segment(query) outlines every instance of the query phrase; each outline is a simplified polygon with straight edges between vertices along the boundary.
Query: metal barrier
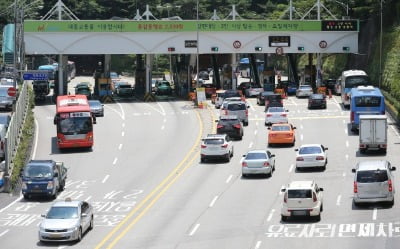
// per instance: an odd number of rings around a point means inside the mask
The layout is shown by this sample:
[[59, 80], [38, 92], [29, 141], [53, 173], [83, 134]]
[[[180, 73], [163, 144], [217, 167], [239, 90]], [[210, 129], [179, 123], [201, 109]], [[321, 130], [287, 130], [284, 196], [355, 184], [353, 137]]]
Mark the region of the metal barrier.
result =
[[26, 116], [28, 112], [29, 102], [29, 98], [28, 83], [24, 82], [20, 88], [19, 95], [15, 104], [15, 108], [11, 116], [11, 120], [5, 137], [5, 161], [4, 184], [4, 191], [8, 193], [11, 189], [11, 184], [10, 179], [12, 174], [13, 166], [13, 160], [17, 151], [18, 146], [21, 136], [22, 129]]

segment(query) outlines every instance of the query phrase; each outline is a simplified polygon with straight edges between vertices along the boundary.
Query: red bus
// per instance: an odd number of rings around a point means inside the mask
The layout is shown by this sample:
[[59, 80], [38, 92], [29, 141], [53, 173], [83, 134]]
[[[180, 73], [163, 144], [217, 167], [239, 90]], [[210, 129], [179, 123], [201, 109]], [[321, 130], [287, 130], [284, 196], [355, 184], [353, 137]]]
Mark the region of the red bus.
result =
[[93, 145], [93, 126], [96, 122], [95, 116], [91, 114], [91, 113], [87, 98], [85, 95], [64, 95], [57, 97], [56, 114], [54, 119], [54, 123], [57, 128], [57, 144], [59, 149], [85, 147], [90, 149]]

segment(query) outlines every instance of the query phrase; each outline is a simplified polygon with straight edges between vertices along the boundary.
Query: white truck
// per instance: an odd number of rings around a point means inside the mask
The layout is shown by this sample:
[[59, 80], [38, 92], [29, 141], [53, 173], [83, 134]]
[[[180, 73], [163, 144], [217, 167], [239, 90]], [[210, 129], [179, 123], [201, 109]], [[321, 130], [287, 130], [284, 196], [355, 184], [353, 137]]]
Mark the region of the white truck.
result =
[[380, 150], [386, 154], [387, 148], [387, 119], [386, 115], [360, 115], [359, 136], [359, 147], [360, 153], [364, 153], [368, 150]]

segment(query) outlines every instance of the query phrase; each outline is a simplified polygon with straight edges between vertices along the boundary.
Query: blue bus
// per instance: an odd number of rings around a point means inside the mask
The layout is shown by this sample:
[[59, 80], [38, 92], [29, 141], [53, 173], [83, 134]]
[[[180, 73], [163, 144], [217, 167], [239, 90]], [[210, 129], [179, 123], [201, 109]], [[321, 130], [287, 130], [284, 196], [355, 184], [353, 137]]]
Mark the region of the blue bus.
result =
[[385, 114], [385, 102], [384, 97], [381, 92], [379, 88], [375, 88], [372, 86], [359, 86], [356, 88], [352, 88], [350, 94], [350, 114], [351, 130], [354, 131], [358, 130], [359, 126], [359, 121], [360, 115], [381, 115]]
[[349, 94], [352, 88], [353, 88], [364, 85], [364, 86], [372, 84], [370, 84], [368, 75], [363, 71], [361, 70], [345, 70], [347, 71], [343, 71], [340, 79], [341, 85], [341, 96], [342, 102], [344, 107], [347, 108], [350, 106], [350, 98]]

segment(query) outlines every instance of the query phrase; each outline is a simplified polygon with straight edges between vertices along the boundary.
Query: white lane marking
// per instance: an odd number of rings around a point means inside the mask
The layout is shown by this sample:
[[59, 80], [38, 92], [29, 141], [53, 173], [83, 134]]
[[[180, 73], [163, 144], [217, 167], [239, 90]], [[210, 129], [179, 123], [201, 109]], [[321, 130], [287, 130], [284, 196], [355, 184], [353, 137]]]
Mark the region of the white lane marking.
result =
[[102, 181], [102, 183], [105, 183], [110, 176], [111, 175], [106, 175]]
[[345, 171], [342, 175], [344, 178], [346, 175]]
[[109, 105], [105, 105], [105, 107], [110, 109], [116, 113], [120, 116], [122, 120], [125, 120], [125, 114], [121, 104], [119, 103], [116, 104], [119, 106], [119, 107], [121, 111], [122, 112], [120, 112], [114, 108]]
[[213, 207], [215, 203], [219, 197], [217, 196], [215, 196], [209, 205], [209, 207]]
[[121, 144], [120, 143], [118, 149], [121, 150], [123, 145]]
[[167, 120], [165, 117], [163, 120], [164, 124]]
[[255, 136], [258, 132], [258, 130], [255, 130], [254, 132]]
[[249, 148], [251, 148], [253, 146], [253, 142], [252, 142], [249, 144]]
[[201, 225], [199, 223], [195, 225], [195, 226], [190, 233], [189, 236], [193, 236], [199, 227]]
[[350, 141], [346, 140], [346, 147], [349, 147], [349, 142]]
[[85, 201], [89, 201], [92, 197], [93, 196], [90, 196], [86, 198]]
[[0, 208], [0, 213], [2, 213], [2, 212], [10, 207], [21, 200], [23, 199], [21, 198], [23, 198], [22, 193], [18, 198], [5, 207], [1, 209]]
[[35, 159], [37, 146], [38, 142], [39, 134], [39, 125], [37, 120], [36, 118], [34, 119], [35, 125], [35, 139], [33, 151], [32, 155], [32, 159]]
[[256, 120], [258, 117], [258, 115], [256, 113], [255, 116]]
[[267, 219], [267, 222], [271, 221], [272, 218], [275, 211], [275, 209], [272, 209]]
[[122, 123], [122, 127], [125, 127], [125, 123]]
[[256, 126], [259, 126], [259, 124], [260, 123], [256, 122]]
[[341, 201], [341, 195], [338, 195], [336, 203], [337, 206], [339, 206]]
[[377, 208], [374, 208], [372, 218], [374, 220], [376, 220], [377, 216]]
[[165, 128], [164, 124], [161, 128], [161, 130], [164, 130]]
[[124, 130], [121, 134], [121, 135], [123, 138], [125, 134]]
[[[343, 119], [342, 121], [344, 125], [346, 123], [347, 122]], [[343, 116], [343, 113], [342, 114]]]
[[399, 133], [397, 131], [394, 127], [395, 126], [390, 125], [392, 126], [390, 126], [391, 128], [398, 137], [400, 137]]
[[291, 164], [288, 172], [291, 173], [294, 167], [294, 164]]
[[233, 176], [234, 175], [231, 175], [227, 178], [226, 183], [229, 183], [231, 180]]
[[67, 247], [68, 246], [59, 246], [58, 249], [63, 249]]
[[303, 141], [303, 137], [304, 138], [302, 133], [300, 136], [301, 141]]
[[6, 230], [1, 233], [0, 232], [0, 237], [4, 235], [8, 232], [9, 232], [9, 229]]
[[249, 102], [250, 107], [252, 111], [255, 111], [255, 109], [253, 105]]
[[113, 164], [114, 166], [117, 162], [118, 158], [115, 158], [113, 162]]
[[254, 249], [259, 249], [261, 245], [262, 242], [261, 241], [257, 241], [257, 242]]
[[350, 159], [349, 158], [349, 155], [347, 153], [345, 156], [346, 160]]
[[160, 110], [156, 108], [151, 104], [148, 104], [147, 102], [147, 106], [148, 106], [157, 112], [164, 116], [166, 115], [164, 110], [162, 106], [161, 107], [160, 103], [157, 103], [157, 104], [160, 108]]
[[348, 129], [345, 128], [344, 131], [347, 136], [348, 133]]
[[305, 127], [301, 124], [300, 127], [302, 129]]

